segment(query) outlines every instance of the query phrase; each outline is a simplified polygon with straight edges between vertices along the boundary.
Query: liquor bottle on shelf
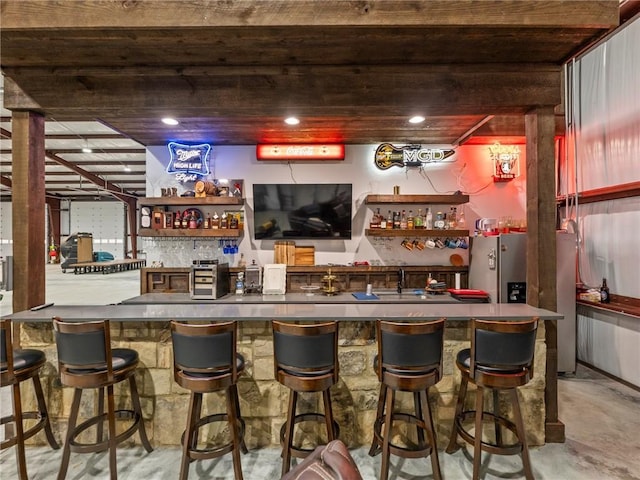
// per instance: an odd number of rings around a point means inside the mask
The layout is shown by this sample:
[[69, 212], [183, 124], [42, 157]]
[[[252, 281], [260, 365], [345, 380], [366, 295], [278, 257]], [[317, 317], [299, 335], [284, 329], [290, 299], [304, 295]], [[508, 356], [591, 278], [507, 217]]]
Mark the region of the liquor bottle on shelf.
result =
[[207, 215], [204, 221], [203, 226], [204, 229], [210, 229], [211, 225], [211, 219], [210, 214], [207, 214]]
[[189, 227], [189, 218], [190, 216], [188, 210], [184, 210], [181, 222], [181, 228], [186, 229]]
[[412, 210], [409, 210], [409, 211], [406, 222], [407, 222], [407, 229], [414, 229], [415, 225], [414, 224], [414, 218]]
[[238, 215], [236, 214], [230, 214], [229, 227], [229, 228], [234, 229], [238, 229], [239, 227]]
[[393, 228], [396, 229], [400, 229], [401, 221], [401, 216], [399, 211], [393, 213]]
[[610, 303], [609, 287], [608, 289], [606, 278], [603, 278], [602, 287], [601, 285], [600, 291], [600, 295], [601, 303]]
[[394, 227], [394, 217], [392, 214], [391, 210], [388, 211], [388, 212], [386, 224], [386, 229], [393, 229]]
[[198, 225], [197, 224], [197, 218], [194, 210], [192, 210], [190, 215], [189, 218], [189, 229], [196, 229]]
[[181, 221], [182, 215], [181, 217], [181, 213], [178, 209], [175, 214], [173, 224], [173, 228], [176, 229], [180, 229], [181, 227]]
[[211, 228], [214, 229], [219, 229], [220, 227], [220, 219], [217, 213], [218, 212], [214, 212], [214, 215], [212, 219]]
[[425, 221], [424, 224], [424, 228], [429, 230], [433, 229], [433, 216], [430, 208], [427, 208]]
[[407, 219], [405, 210], [402, 210], [402, 212], [400, 218], [400, 229], [407, 229]]
[[451, 207], [448, 219], [448, 228], [451, 229], [456, 229], [457, 227], [457, 211], [455, 207]]
[[387, 218], [383, 215], [379, 213], [379, 209], [378, 209], [380, 225], [379, 226], [380, 229], [387, 229]]
[[223, 212], [220, 222], [220, 228], [223, 229], [227, 229], [228, 227], [228, 216], [226, 212]]
[[422, 210], [420, 207], [417, 214], [414, 219], [414, 228], [416, 229], [420, 229], [424, 228], [423, 225], [423, 217]]

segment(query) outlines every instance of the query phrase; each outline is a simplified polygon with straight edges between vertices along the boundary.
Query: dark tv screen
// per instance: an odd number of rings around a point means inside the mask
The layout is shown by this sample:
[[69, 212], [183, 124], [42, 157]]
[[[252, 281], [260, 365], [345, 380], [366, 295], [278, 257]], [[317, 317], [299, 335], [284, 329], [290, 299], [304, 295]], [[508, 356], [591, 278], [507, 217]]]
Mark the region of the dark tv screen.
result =
[[351, 239], [352, 200], [352, 184], [253, 184], [254, 212], [254, 235], [256, 239]]

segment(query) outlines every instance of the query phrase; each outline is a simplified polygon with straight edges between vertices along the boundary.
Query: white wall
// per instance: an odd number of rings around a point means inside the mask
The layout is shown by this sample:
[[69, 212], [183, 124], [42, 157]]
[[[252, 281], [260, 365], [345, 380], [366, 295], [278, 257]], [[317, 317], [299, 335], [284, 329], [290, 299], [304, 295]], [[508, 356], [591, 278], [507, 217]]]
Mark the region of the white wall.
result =
[[[416, 265], [449, 265], [449, 256], [455, 252], [468, 259], [468, 251], [461, 249], [427, 250], [410, 252], [400, 246], [403, 237], [385, 241], [371, 239], [363, 235], [374, 210], [363, 203], [367, 194], [393, 194], [393, 185], [399, 185], [403, 194], [451, 194], [458, 190], [470, 194], [470, 203], [457, 208], [464, 211], [468, 227], [472, 229], [476, 218], [510, 216], [516, 219], [525, 219], [526, 186], [525, 149], [521, 146], [521, 176], [510, 182], [494, 183], [492, 177], [493, 169], [487, 145], [460, 147], [448, 163], [428, 165], [421, 169], [393, 167], [387, 170], [380, 170], [373, 164], [376, 145], [347, 146], [345, 160], [338, 162], [261, 162], [256, 160], [255, 146], [243, 146], [213, 147], [210, 162], [211, 178], [244, 179], [245, 215], [245, 230], [238, 247], [249, 263], [253, 258], [260, 264], [271, 263], [273, 259], [273, 241], [253, 239], [252, 183], [353, 183], [352, 240], [316, 240], [298, 241], [298, 245], [314, 245], [316, 252], [316, 264], [346, 264], [356, 261], [376, 261], [383, 265], [411, 264]], [[140, 247], [146, 252], [148, 262], [161, 261], [167, 266], [189, 266], [193, 259], [215, 258], [218, 254], [218, 240], [201, 239], [194, 240], [143, 238]], [[161, 196], [161, 188], [176, 187], [180, 193], [193, 188], [193, 184], [182, 185], [165, 171], [170, 157], [166, 146], [158, 146], [147, 149], [147, 197]], [[225, 258], [232, 265], [237, 264], [238, 255]], [[448, 211], [449, 205], [443, 205], [441, 210]]]

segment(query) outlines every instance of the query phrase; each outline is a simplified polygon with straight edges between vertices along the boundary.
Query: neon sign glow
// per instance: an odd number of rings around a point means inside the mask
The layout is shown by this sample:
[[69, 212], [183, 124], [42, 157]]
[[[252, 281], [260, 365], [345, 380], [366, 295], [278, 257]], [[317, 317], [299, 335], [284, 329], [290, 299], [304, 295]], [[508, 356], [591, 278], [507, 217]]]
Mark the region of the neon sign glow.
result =
[[209, 155], [211, 148], [210, 144], [188, 145], [175, 142], [169, 142], [167, 146], [170, 153], [170, 160], [166, 170], [166, 173], [175, 174], [178, 181], [194, 181], [199, 177], [203, 177], [209, 175]]

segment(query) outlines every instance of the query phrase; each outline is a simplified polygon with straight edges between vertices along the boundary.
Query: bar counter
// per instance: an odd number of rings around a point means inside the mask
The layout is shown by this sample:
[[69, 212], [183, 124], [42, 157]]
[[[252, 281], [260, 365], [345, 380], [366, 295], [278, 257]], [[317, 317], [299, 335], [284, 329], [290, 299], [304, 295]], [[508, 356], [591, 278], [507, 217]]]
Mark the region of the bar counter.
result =
[[[169, 320], [239, 320], [238, 350], [246, 359], [246, 368], [238, 383], [242, 414], [246, 422], [245, 439], [249, 449], [279, 445], [279, 432], [286, 415], [288, 391], [274, 379], [273, 348], [270, 319], [295, 320], [340, 320], [338, 359], [341, 379], [331, 390], [335, 417], [341, 428], [340, 438], [351, 447], [367, 445], [371, 441], [378, 397], [379, 383], [372, 366], [377, 350], [374, 320], [428, 320], [446, 317], [443, 379], [430, 390], [429, 400], [432, 404], [440, 448], [444, 449], [452, 424], [457, 390], [460, 380], [455, 358], [458, 351], [469, 346], [469, 319], [473, 317], [516, 320], [536, 316], [543, 320], [560, 320], [562, 315], [523, 304], [468, 304], [443, 298], [414, 302], [358, 301], [351, 294], [335, 297], [294, 293], [281, 296], [229, 296], [213, 301], [185, 300], [185, 296], [157, 298], [143, 295], [116, 305], [96, 306], [51, 306], [35, 311], [25, 311], [5, 316], [22, 324], [21, 342], [23, 348], [38, 348], [44, 351], [48, 360], [41, 375], [54, 429], [59, 439], [65, 431], [71, 400], [68, 389], [61, 387], [57, 370], [57, 354], [52, 334], [51, 317], [57, 316], [67, 321], [111, 320], [112, 346], [132, 348], [139, 352], [140, 365], [136, 373], [148, 435], [155, 445], [179, 445], [181, 432], [186, 421], [189, 393], [174, 382]], [[533, 380], [520, 390], [524, 419], [531, 445], [545, 444], [545, 322], [540, 321], [537, 337]], [[205, 402], [205, 411], [214, 412], [222, 399], [212, 393]], [[94, 409], [96, 399], [91, 395], [84, 395], [82, 409]], [[400, 397], [401, 405], [411, 406], [412, 396]], [[127, 404], [128, 399], [117, 396], [116, 402]], [[37, 435], [33, 441], [42, 441]]]

